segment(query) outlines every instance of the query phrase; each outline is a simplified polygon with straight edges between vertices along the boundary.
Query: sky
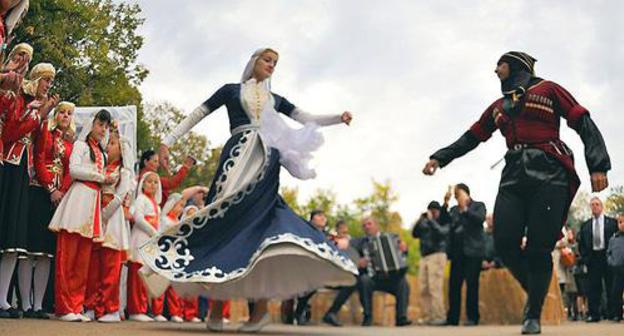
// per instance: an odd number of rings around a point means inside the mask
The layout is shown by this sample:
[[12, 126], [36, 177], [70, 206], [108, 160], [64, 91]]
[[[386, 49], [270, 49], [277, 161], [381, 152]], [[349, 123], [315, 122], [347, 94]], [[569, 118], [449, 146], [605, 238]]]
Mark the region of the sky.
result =
[[[140, 31], [146, 40], [137, 60], [151, 72], [140, 88], [146, 102], [169, 102], [189, 113], [225, 83], [237, 83], [251, 54], [258, 48], [270, 47], [279, 51], [280, 59], [272, 79], [272, 89], [306, 111], [316, 114], [330, 114], [351, 111], [355, 117], [351, 126], [340, 125], [324, 128], [325, 144], [315, 155], [313, 162], [318, 174], [315, 180], [299, 181], [282, 171], [282, 185], [299, 188], [300, 201], [304, 201], [318, 188], [333, 189], [340, 204], [372, 193], [372, 180], [389, 181], [400, 198], [393, 209], [401, 214], [407, 228], [432, 200], [441, 200], [448, 185], [462, 182], [470, 185], [473, 199], [484, 201], [490, 213], [493, 208], [503, 164], [490, 168], [506, 153], [504, 139], [499, 132], [466, 156], [456, 160], [432, 177], [424, 176], [421, 171], [429, 156], [438, 149], [452, 143], [476, 121], [487, 106], [500, 97], [500, 83], [493, 71], [501, 53], [512, 50], [524, 51], [536, 58], [536, 75], [562, 84], [587, 109], [602, 132], [610, 154], [613, 168], [609, 175], [610, 185], [624, 185], [623, 123], [621, 98], [624, 94], [624, 30], [622, 1], [430, 1], [282, 0], [248, 1], [222, 0], [198, 1], [138, 0], [146, 20]], [[227, 114], [223, 108], [206, 117], [194, 130], [208, 138], [213, 146], [223, 145], [230, 135]], [[591, 191], [580, 137], [562, 122], [562, 139], [574, 150], [577, 170], [582, 181], [581, 190]]]

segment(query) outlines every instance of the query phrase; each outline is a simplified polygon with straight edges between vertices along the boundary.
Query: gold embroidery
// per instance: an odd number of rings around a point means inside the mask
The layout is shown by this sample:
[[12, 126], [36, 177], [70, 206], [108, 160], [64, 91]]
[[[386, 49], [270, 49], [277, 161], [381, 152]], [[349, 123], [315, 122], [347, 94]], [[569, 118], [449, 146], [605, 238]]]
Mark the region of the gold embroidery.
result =
[[549, 113], [554, 114], [554, 110], [552, 108], [542, 105], [534, 103], [529, 103], [528, 101], [525, 106], [529, 108], [533, 108], [548, 112]]
[[154, 256], [156, 254], [156, 250], [153, 244], [148, 244], [150, 245], [145, 245], [143, 248], [144, 253], [148, 254], [146, 255]]

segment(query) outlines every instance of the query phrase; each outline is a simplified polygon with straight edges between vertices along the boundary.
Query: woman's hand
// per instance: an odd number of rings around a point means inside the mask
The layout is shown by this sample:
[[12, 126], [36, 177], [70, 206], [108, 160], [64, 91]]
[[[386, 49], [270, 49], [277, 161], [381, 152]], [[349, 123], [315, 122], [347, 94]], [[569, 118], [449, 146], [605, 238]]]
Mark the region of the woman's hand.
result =
[[426, 164], [424, 168], [423, 169], [423, 173], [430, 176], [435, 174], [436, 171], [439, 167], [439, 163], [438, 161], [434, 159], [430, 159]]
[[58, 190], [55, 190], [50, 196], [52, 204], [57, 207], [61, 200], [64, 195], [64, 193]]
[[351, 121], [352, 121], [353, 117], [351, 113], [352, 112], [346, 111], [341, 115], [341, 121], [347, 125], [350, 125]]
[[39, 112], [42, 119], [46, 118], [49, 112], [57, 106], [60, 100], [60, 96], [56, 93], [54, 96], [48, 97], [41, 107], [39, 108]]
[[116, 176], [110, 175], [106, 175], [104, 179], [104, 184], [109, 185], [115, 184], [118, 180], [118, 175]]
[[161, 167], [167, 171], [168, 172], [170, 171], [169, 162], [169, 151], [168, 146], [164, 145], [166, 144], [161, 144], [159, 150], [159, 158]]
[[184, 161], [183, 165], [189, 169], [191, 169], [196, 163], [197, 162], [195, 158], [191, 156], [187, 156]]
[[591, 178], [592, 192], [599, 192], [607, 188], [609, 184], [608, 185], [608, 181], [607, 174], [603, 172], [593, 172], [595, 173], [591, 173]]

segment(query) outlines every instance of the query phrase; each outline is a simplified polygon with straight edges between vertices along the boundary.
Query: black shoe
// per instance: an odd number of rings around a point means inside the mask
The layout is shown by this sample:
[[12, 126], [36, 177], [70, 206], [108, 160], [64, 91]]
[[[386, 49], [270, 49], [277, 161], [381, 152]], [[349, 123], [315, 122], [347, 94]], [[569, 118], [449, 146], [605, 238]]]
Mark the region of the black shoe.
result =
[[49, 317], [47, 313], [42, 309], [41, 309], [34, 312], [34, 318], [37, 319], [49, 319]]
[[457, 321], [451, 321], [447, 320], [444, 324], [446, 326], [459, 326], [459, 322]]
[[364, 316], [363, 320], [361, 324], [361, 326], [365, 327], [372, 326], [372, 318], [369, 316]]
[[600, 321], [600, 318], [598, 317], [592, 316], [588, 316], [585, 321], [588, 323], [596, 323]]
[[476, 321], [468, 319], [469, 320], [466, 320], [463, 324], [463, 326], [476, 326], [480, 323], [477, 321]]
[[11, 307], [7, 309], [1, 309], [0, 307], [0, 318], [5, 318], [18, 319], [22, 318], [22, 311], [17, 309], [15, 309]]
[[309, 322], [306, 311], [304, 309], [304, 311], [298, 314], [295, 314], [295, 316], [296, 324], [302, 326], [307, 325]]
[[613, 317], [609, 319], [611, 320], [609, 321], [615, 322], [613, 323], [618, 323], [623, 320], [622, 319], [621, 317]]
[[326, 323], [335, 327], [342, 327], [342, 325], [339, 321], [335, 313], [331, 313], [327, 312], [322, 319], [323, 322]]
[[23, 318], [36, 318], [35, 316], [35, 312], [32, 308], [25, 311], [23, 313]]
[[395, 325], [398, 327], [400, 327], [407, 326], [412, 324], [412, 321], [407, 319], [408, 318], [404, 318], [397, 320]]
[[541, 334], [541, 327], [539, 319], [526, 319], [523, 323], [522, 329], [521, 332], [523, 334]]

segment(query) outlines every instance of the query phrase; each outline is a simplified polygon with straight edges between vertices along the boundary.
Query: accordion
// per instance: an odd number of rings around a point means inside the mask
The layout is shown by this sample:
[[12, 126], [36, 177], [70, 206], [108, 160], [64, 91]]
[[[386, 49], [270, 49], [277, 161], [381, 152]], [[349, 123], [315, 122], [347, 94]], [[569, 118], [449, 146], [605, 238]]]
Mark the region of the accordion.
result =
[[383, 233], [376, 237], [369, 237], [367, 243], [364, 244], [363, 249], [364, 257], [368, 258], [369, 262], [367, 268], [368, 275], [372, 277], [376, 275], [383, 275], [387, 276], [393, 274], [403, 274], [407, 271], [406, 255], [400, 250], [398, 237], [394, 235], [386, 233]]

